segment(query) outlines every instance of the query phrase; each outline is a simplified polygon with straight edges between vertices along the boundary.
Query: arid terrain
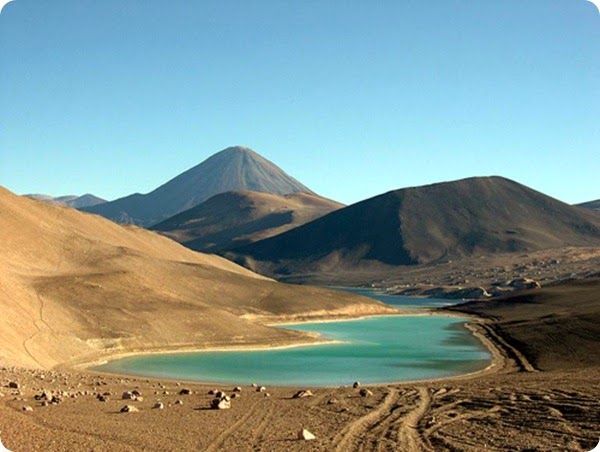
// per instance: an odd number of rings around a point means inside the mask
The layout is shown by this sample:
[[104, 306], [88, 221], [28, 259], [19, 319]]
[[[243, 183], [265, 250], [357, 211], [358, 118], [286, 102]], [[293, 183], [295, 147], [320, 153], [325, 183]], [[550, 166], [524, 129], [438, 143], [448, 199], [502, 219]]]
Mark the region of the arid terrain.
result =
[[[495, 352], [494, 365], [482, 374], [427, 382], [381, 385], [367, 388], [373, 393], [362, 398], [358, 390], [350, 386], [342, 388], [311, 388], [315, 396], [295, 399], [291, 397], [301, 388], [267, 388], [266, 393], [249, 386], [241, 388], [241, 397], [233, 399], [230, 410], [209, 410], [213, 386], [151, 379], [98, 375], [83, 372], [3, 368], [0, 404], [0, 438], [11, 450], [260, 450], [267, 451], [290, 450], [400, 450], [413, 451], [432, 450], [592, 450], [600, 437], [600, 365], [597, 351], [586, 355], [583, 349], [577, 364], [554, 351], [568, 334], [564, 328], [557, 337], [554, 324], [545, 322], [546, 310], [537, 308], [528, 312], [529, 328], [533, 325], [542, 333], [529, 338], [530, 344], [541, 346], [536, 353], [528, 357], [528, 350], [520, 350], [511, 345], [519, 329], [505, 329], [501, 321], [488, 320], [474, 327]], [[569, 325], [582, 305], [594, 321], [576, 334], [589, 337], [592, 345], [598, 333], [598, 279], [575, 287], [576, 306], [570, 307], [573, 296], [568, 286], [544, 292], [537, 301], [542, 308], [548, 296], [552, 301], [551, 309], [561, 308], [564, 324]], [[34, 400], [44, 392], [57, 395], [62, 402], [45, 406], [43, 400]], [[122, 400], [122, 392], [136, 389], [142, 394], [142, 401]], [[317, 437], [312, 441], [299, 440], [297, 434], [304, 427]], [[494, 315], [495, 307], [489, 309], [475, 305], [479, 315]], [[124, 405], [134, 405], [140, 411], [125, 413], [119, 412]], [[7, 388], [10, 381], [19, 382], [19, 389]], [[501, 307], [506, 320], [510, 315], [510, 308]], [[543, 369], [536, 368], [531, 362], [544, 362]], [[98, 401], [98, 394], [106, 394], [107, 402]], [[190, 389], [191, 395], [180, 395], [181, 389]], [[158, 402], [162, 402], [164, 409], [152, 408]], [[221, 388], [233, 394], [233, 387]]]
[[[473, 316], [469, 328], [492, 350], [494, 358], [491, 366], [480, 373], [439, 380], [353, 388], [351, 380], [344, 388], [267, 388], [262, 393], [247, 385], [226, 410], [210, 409], [212, 385], [99, 374], [82, 365], [129, 353], [234, 346], [256, 347], [314, 342], [317, 338], [267, 325], [276, 321], [350, 317], [390, 313], [392, 309], [363, 297], [306, 286], [286, 285], [253, 273], [220, 257], [197, 253], [155, 233], [132, 226], [120, 226], [105, 219], [68, 208], [45, 204], [0, 190], [0, 228], [6, 233], [0, 255], [0, 299], [3, 315], [0, 320], [0, 440], [12, 451], [137, 450], [408, 450], [590, 450], [600, 438], [600, 361], [597, 350], [600, 316], [599, 279], [593, 275], [599, 258], [597, 248], [566, 248], [556, 251], [499, 255], [493, 260], [473, 259], [428, 266], [414, 266], [412, 274], [396, 273], [396, 287], [384, 278], [373, 284], [401, 292], [402, 278], [425, 285], [441, 283], [478, 284], [518, 277], [536, 277], [543, 287], [509, 292], [502, 296], [457, 307], [443, 315], [456, 311]], [[297, 438], [303, 427], [317, 437], [309, 441]], [[314, 395], [302, 398], [291, 397], [299, 390], [310, 389]], [[124, 392], [138, 390], [140, 399], [124, 398]], [[219, 388], [233, 395], [233, 386]]]

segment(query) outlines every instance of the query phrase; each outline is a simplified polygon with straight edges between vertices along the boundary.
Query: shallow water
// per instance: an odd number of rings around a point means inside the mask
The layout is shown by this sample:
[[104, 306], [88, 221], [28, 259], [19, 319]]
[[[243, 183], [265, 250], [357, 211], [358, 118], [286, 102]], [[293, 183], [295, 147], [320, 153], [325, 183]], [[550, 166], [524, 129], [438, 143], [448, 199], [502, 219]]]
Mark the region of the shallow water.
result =
[[275, 385], [282, 386], [334, 386], [351, 384], [356, 380], [366, 383], [379, 383], [436, 378], [468, 373], [484, 368], [490, 363], [491, 355], [477, 339], [462, 325], [466, 319], [435, 316], [422, 316], [414, 317], [389, 316], [337, 322], [286, 325], [285, 328], [321, 333], [324, 337], [345, 342], [341, 343], [280, 349], [248, 351], [229, 351], [150, 355], [126, 358], [110, 362], [94, 368], [99, 371], [218, 383]]

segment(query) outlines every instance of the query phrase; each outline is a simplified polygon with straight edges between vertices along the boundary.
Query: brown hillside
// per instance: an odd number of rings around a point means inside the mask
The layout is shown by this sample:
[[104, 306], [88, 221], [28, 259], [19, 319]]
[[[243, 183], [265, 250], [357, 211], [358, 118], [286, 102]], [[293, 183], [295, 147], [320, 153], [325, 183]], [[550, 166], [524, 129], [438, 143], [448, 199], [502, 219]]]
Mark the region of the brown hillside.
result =
[[600, 337], [600, 278], [591, 278], [564, 282], [560, 284], [495, 300], [468, 303], [447, 309], [494, 318], [494, 328], [508, 341], [522, 352], [540, 370], [573, 369], [600, 365], [600, 349], [597, 342]]
[[297, 333], [261, 325], [251, 319], [262, 316], [353, 315], [370, 312], [387, 312], [387, 308], [368, 299], [315, 288], [284, 285], [257, 275], [220, 257], [197, 253], [153, 232], [131, 226], [121, 226], [98, 216], [86, 214], [69, 208], [45, 204], [15, 195], [0, 187], [0, 230], [2, 234], [0, 259], [0, 362], [43, 367], [97, 357], [107, 353], [170, 348], [195, 348], [213, 345], [284, 343], [307, 339]]
[[571, 206], [510, 180], [499, 177], [480, 177], [392, 191], [338, 210], [316, 220], [277, 236], [235, 249], [226, 256], [261, 273], [278, 277], [319, 272], [343, 272], [367, 268], [372, 272], [384, 266], [423, 264], [465, 257], [489, 255], [499, 253], [531, 251], [569, 246], [600, 246], [600, 215], [593, 211]]
[[198, 206], [176, 215], [151, 228], [173, 239], [194, 250], [213, 253], [243, 245], [276, 235], [320, 217], [342, 207], [342, 204], [308, 193], [300, 193], [280, 195], [248, 191], [235, 191], [216, 195]]

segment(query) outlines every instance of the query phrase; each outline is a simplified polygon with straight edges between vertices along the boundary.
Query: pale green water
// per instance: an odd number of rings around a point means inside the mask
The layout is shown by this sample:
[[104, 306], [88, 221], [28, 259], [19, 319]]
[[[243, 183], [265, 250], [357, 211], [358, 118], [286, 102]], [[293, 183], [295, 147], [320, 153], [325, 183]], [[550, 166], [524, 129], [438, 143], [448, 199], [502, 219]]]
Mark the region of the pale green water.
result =
[[484, 368], [489, 364], [492, 355], [461, 325], [466, 320], [437, 316], [402, 317], [390, 316], [339, 322], [288, 325], [287, 328], [321, 333], [325, 337], [342, 341], [346, 343], [271, 350], [249, 351], [210, 352], [140, 356], [113, 361], [95, 368], [100, 371], [196, 381], [236, 384], [250, 384], [254, 382], [263, 385], [294, 386], [334, 386], [351, 384], [356, 380], [366, 383], [380, 383], [435, 378], [467, 373]]

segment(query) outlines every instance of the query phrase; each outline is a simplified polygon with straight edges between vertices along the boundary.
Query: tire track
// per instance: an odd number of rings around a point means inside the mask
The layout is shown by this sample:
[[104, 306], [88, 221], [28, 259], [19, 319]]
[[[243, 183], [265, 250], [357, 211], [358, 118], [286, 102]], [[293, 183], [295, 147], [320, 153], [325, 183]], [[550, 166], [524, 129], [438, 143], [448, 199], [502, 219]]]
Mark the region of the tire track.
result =
[[398, 433], [398, 445], [403, 451], [410, 452], [420, 452], [428, 449], [422, 439], [418, 431], [418, 425], [430, 407], [431, 400], [428, 389], [425, 387], [418, 388], [419, 400], [415, 408], [403, 418]]
[[366, 432], [370, 426], [379, 422], [387, 417], [391, 407], [398, 401], [398, 390], [390, 388], [383, 400], [375, 410], [364, 416], [352, 422], [343, 429], [332, 441], [336, 446], [336, 451], [344, 452], [350, 450], [352, 446], [358, 438]]
[[258, 410], [259, 402], [255, 402], [248, 412], [237, 421], [223, 431], [208, 446], [205, 450], [207, 452], [212, 452], [220, 450], [223, 450], [222, 446], [231, 434], [237, 431], [239, 427], [243, 425], [251, 418], [255, 415]]

